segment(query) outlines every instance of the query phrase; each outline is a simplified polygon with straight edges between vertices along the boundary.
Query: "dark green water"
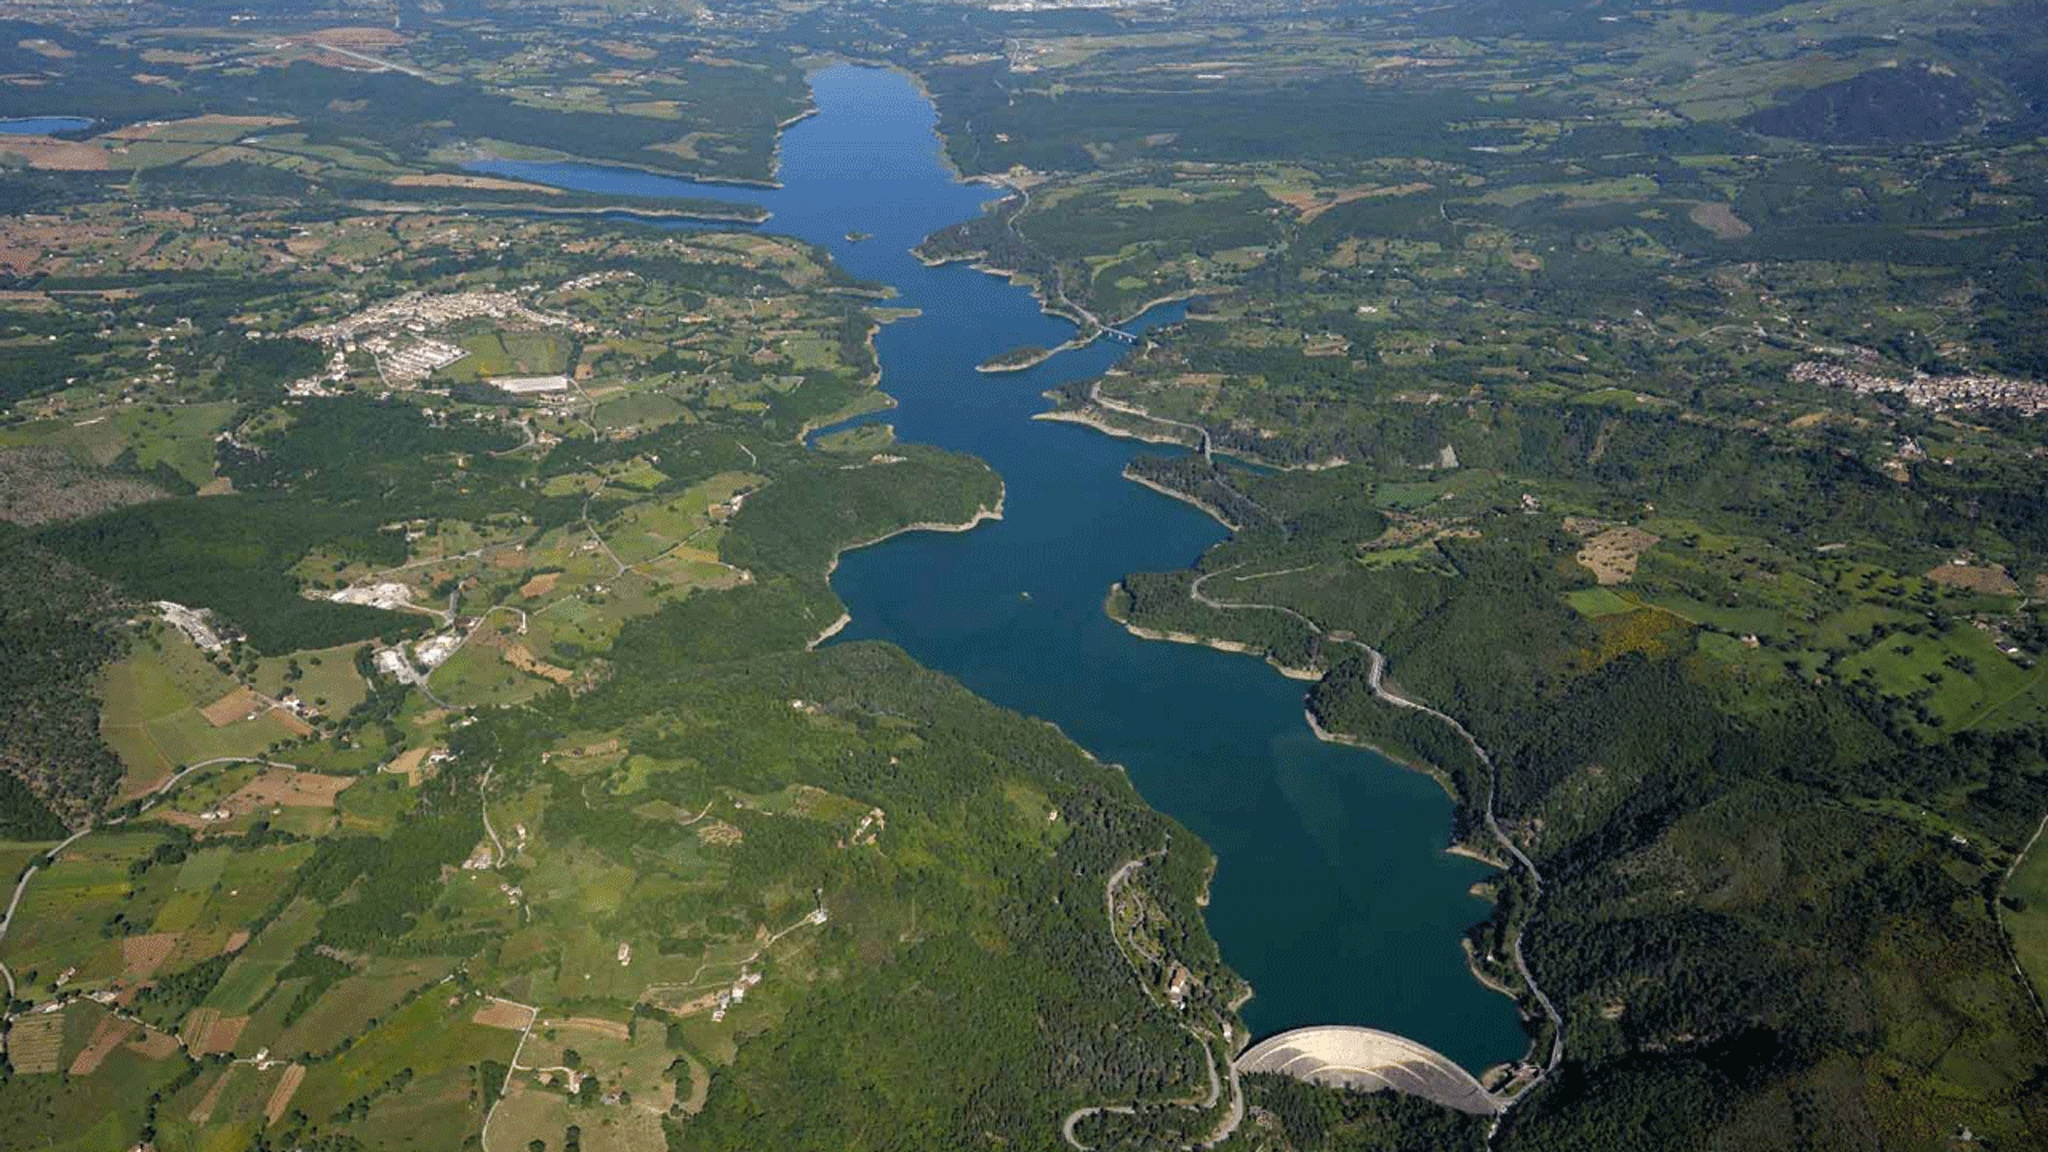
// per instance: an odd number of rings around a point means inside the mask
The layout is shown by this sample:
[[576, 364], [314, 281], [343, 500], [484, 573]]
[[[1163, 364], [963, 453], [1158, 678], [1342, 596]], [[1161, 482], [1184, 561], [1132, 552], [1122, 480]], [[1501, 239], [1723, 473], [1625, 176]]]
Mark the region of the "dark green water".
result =
[[[1119, 477], [1137, 446], [1073, 426], [1030, 421], [1049, 386], [1101, 374], [1125, 349], [1110, 340], [1065, 353], [1029, 372], [985, 377], [973, 367], [1001, 350], [1066, 341], [1071, 326], [1043, 315], [1027, 291], [960, 265], [926, 269], [907, 253], [926, 234], [975, 214], [993, 192], [955, 181], [940, 160], [931, 106], [903, 76], [876, 69], [835, 67], [812, 78], [819, 114], [786, 132], [778, 190], [699, 184], [608, 168], [499, 162], [478, 169], [595, 191], [717, 198], [763, 204], [775, 214], [767, 227], [827, 247], [852, 274], [892, 284], [921, 317], [886, 326], [877, 340], [886, 389], [900, 405], [882, 416], [903, 438], [970, 452], [988, 461], [1007, 481], [1006, 518], [961, 535], [909, 535], [845, 556], [833, 583], [854, 618], [843, 639], [885, 639], [993, 701], [1051, 720], [1100, 757], [1124, 765], [1144, 797], [1203, 837], [1220, 858], [1207, 920], [1228, 961], [1256, 987], [1244, 1016], [1258, 1036], [1306, 1024], [1353, 1023], [1396, 1030], [1474, 1068], [1521, 1056], [1525, 1043], [1511, 1002], [1480, 987], [1466, 971], [1457, 938], [1489, 909], [1466, 891], [1488, 869], [1445, 853], [1451, 805], [1434, 783], [1370, 753], [1319, 743], [1304, 724], [1301, 688], [1252, 658], [1131, 637], [1100, 611], [1108, 586], [1128, 572], [1185, 567], [1223, 533], [1207, 516]], [[1170, 306], [1137, 321], [1139, 328], [1179, 318]]]

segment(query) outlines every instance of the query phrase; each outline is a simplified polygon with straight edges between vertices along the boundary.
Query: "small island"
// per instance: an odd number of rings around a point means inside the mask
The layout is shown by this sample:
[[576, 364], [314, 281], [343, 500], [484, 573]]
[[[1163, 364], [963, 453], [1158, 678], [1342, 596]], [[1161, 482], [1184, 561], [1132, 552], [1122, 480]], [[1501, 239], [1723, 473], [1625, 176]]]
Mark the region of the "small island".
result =
[[859, 243], [871, 238], [873, 234], [862, 231], [856, 230], [849, 230], [844, 235], [844, 239], [850, 243]]
[[984, 373], [997, 373], [1021, 371], [1035, 366], [1050, 357], [1054, 350], [1037, 345], [1024, 345], [995, 355], [978, 365], [977, 370]]

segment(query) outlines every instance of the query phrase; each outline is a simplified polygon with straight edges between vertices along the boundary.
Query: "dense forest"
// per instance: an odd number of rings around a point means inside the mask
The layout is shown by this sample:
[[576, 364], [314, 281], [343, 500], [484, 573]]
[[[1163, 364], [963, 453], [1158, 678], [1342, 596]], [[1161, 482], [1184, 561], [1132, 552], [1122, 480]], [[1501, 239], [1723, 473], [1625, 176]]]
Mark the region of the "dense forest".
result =
[[19, 530], [0, 524], [0, 643], [6, 649], [0, 660], [0, 757], [8, 772], [0, 787], [0, 827], [8, 839], [32, 840], [61, 837], [64, 822], [76, 823], [93, 813], [111, 797], [124, 769], [99, 737], [98, 672], [123, 646], [123, 606], [110, 585], [37, 545]]

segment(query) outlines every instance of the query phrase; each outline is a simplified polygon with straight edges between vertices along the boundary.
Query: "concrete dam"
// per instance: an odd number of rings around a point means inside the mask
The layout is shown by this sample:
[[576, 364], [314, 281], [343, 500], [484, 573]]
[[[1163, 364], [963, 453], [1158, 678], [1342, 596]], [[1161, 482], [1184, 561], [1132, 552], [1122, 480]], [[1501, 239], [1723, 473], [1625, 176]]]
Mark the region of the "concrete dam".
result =
[[1278, 1034], [1242, 1052], [1232, 1064], [1239, 1073], [1275, 1072], [1323, 1086], [1370, 1091], [1391, 1090], [1415, 1095], [1472, 1115], [1496, 1115], [1504, 1111], [1507, 1103], [1487, 1090], [1459, 1064], [1425, 1046], [1394, 1034], [1364, 1027], [1344, 1026], [1312, 1026]]

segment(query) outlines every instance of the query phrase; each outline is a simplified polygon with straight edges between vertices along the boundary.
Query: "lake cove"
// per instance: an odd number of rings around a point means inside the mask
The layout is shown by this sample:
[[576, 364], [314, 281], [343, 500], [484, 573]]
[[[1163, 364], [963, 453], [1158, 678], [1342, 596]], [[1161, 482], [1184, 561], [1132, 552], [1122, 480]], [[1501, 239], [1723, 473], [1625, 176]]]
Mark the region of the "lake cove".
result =
[[[598, 192], [722, 199], [770, 209], [768, 228], [826, 247], [851, 274], [892, 285], [916, 316], [884, 326], [876, 339], [885, 389], [899, 404], [881, 416], [905, 439], [977, 454], [1006, 480], [1005, 517], [960, 534], [908, 534], [844, 556], [832, 583], [853, 617], [836, 640], [885, 639], [993, 701], [1048, 720], [1101, 758], [1124, 765], [1143, 797], [1205, 839], [1220, 860], [1206, 919], [1227, 960], [1257, 990], [1243, 1012], [1256, 1037], [1310, 1024], [1362, 1024], [1412, 1037], [1475, 1070], [1523, 1056], [1526, 1044], [1513, 1003], [1472, 979], [1459, 946], [1463, 930], [1490, 910], [1467, 890], [1490, 869], [1446, 853], [1452, 805], [1433, 780], [1369, 752], [1319, 742], [1304, 722], [1302, 688], [1259, 661], [1206, 648], [1136, 639], [1103, 614], [1104, 595], [1127, 572], [1184, 568], [1224, 532], [1198, 510], [1121, 479], [1125, 463], [1144, 447], [1068, 424], [1032, 421], [1049, 387], [1102, 374], [1126, 349], [1109, 339], [1062, 352], [1023, 372], [977, 373], [991, 357], [1025, 346], [1059, 347], [1074, 335], [1070, 324], [1043, 314], [1028, 290], [959, 264], [927, 268], [909, 253], [927, 234], [976, 214], [997, 190], [956, 180], [940, 155], [932, 106], [903, 74], [842, 65], [811, 78], [818, 111], [783, 136], [778, 189], [699, 183], [598, 166], [485, 161], [472, 169]], [[1134, 332], [1179, 319], [1181, 306], [1167, 304], [1124, 326]]]

